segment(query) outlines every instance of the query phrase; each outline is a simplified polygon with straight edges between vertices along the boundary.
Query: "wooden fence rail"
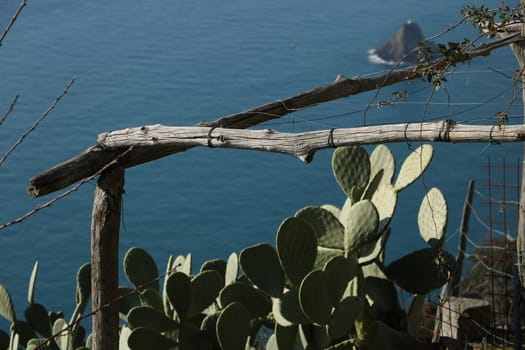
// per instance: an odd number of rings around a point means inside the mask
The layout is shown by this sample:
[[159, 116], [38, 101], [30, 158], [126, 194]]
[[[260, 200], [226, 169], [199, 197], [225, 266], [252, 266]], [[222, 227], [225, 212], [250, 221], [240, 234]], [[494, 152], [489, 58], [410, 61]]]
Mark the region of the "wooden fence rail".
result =
[[32, 178], [28, 191], [31, 196], [36, 197], [61, 189], [79, 180], [79, 175], [83, 178], [93, 175], [103, 166], [132, 146], [131, 152], [120, 159], [119, 165], [127, 168], [147, 161], [156, 159], [197, 146], [254, 150], [282, 153], [292, 155], [308, 163], [312, 160], [315, 152], [320, 149], [359, 144], [369, 144], [422, 141], [439, 142], [515, 142], [525, 140], [525, 125], [472, 125], [460, 124], [450, 120], [437, 122], [389, 124], [351, 128], [341, 128], [298, 133], [282, 133], [270, 129], [258, 130], [245, 130], [209, 127], [180, 127], [153, 125], [108, 132], [99, 135], [98, 142], [79, 155], [56, 166]]

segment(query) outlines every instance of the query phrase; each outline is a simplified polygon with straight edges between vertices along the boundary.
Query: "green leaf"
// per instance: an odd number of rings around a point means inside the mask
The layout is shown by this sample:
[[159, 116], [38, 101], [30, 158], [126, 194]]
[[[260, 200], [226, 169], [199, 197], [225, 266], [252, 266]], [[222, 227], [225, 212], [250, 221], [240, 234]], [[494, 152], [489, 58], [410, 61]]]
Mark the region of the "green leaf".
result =
[[321, 207], [308, 206], [298, 211], [295, 216], [303, 221], [313, 229], [316, 237], [318, 246], [337, 249], [343, 249], [344, 245], [344, 228], [336, 216], [335, 216], [329, 211]]
[[49, 337], [52, 335], [51, 330], [51, 326], [49, 318], [48, 312], [44, 306], [40, 304], [36, 303], [31, 303], [26, 309], [24, 313], [26, 319], [30, 326], [35, 330], [45, 337]]
[[272, 311], [272, 301], [267, 295], [251, 286], [246, 284], [237, 282], [227, 286], [219, 293], [219, 300], [222, 307], [226, 306], [233, 302], [239, 302], [246, 308], [250, 315], [251, 320], [252, 319], [265, 316]]
[[159, 287], [158, 276], [159, 276], [157, 267], [152, 257], [144, 250], [140, 248], [133, 247], [129, 249], [124, 258], [124, 272], [129, 282], [136, 288], [143, 288], [147, 286], [159, 292]]
[[276, 322], [280, 325], [284, 327], [290, 326], [294, 324], [305, 323], [311, 323], [311, 320], [306, 316], [301, 308], [299, 300], [299, 293], [298, 289], [293, 289], [286, 292], [278, 299], [273, 299], [273, 305], [272, 309]]
[[120, 327], [119, 342], [118, 349], [121, 350], [130, 350], [129, 346], [128, 345], [128, 340], [130, 335], [132, 331], [129, 327], [125, 326]]
[[87, 263], [82, 265], [79, 269], [77, 273], [76, 300], [77, 305], [86, 305], [90, 297], [91, 293], [91, 264]]
[[368, 183], [370, 176], [370, 164], [367, 152], [360, 146], [353, 146], [349, 147], [339, 147], [334, 151], [332, 159], [332, 167], [336, 180], [347, 196], [351, 198], [356, 197], [360, 197], [360, 195]]
[[239, 259], [236, 253], [232, 253], [229, 257], [227, 262], [225, 276], [225, 285], [228, 285], [233, 283], [237, 281], [238, 276], [239, 264]]
[[435, 289], [439, 288], [448, 280], [455, 261], [454, 257], [448, 252], [433, 248], [424, 248], [413, 252], [391, 263], [386, 269], [386, 273], [389, 278], [394, 280], [399, 286], [409, 292], [416, 294], [426, 294]]
[[385, 184], [378, 187], [371, 197], [371, 201], [375, 206], [379, 216], [379, 220], [378, 233], [383, 233], [387, 228], [394, 214], [397, 205], [398, 193], [394, 186], [390, 184]]
[[8, 349], [10, 340], [10, 338], [8, 334], [1, 330], [0, 331], [0, 349]]
[[336, 307], [327, 326], [327, 330], [330, 337], [335, 340], [347, 336], [353, 328], [354, 323], [363, 307], [363, 303], [357, 296], [351, 296], [343, 299]]
[[430, 245], [435, 248], [441, 248], [444, 242], [444, 238], [448, 219], [448, 210], [446, 201], [441, 191], [436, 188], [431, 188], [423, 199], [418, 214], [418, 224], [421, 236]]
[[169, 301], [167, 290], [167, 282], [169, 277], [177, 271], [174, 265], [175, 260], [172, 255], [170, 255], [167, 263], [166, 270], [164, 276], [164, 282], [162, 288], [162, 299], [163, 309], [166, 316], [173, 318], [175, 317], [175, 311]]
[[433, 155], [433, 149], [432, 145], [428, 144], [424, 144], [419, 147], [415, 150], [406, 158], [401, 166], [400, 170], [395, 183], [395, 187], [397, 191], [400, 191], [417, 180], [424, 172], [430, 163], [432, 159]]
[[329, 204], [325, 204], [321, 206], [321, 208], [326, 210], [330, 212], [334, 217], [339, 218], [339, 217], [341, 213], [341, 209], [333, 205]]
[[59, 334], [61, 335], [54, 338], [60, 350], [68, 350], [72, 345], [72, 338], [69, 328], [68, 330], [69, 325], [67, 324], [66, 320], [62, 318], [58, 318], [53, 324], [53, 328], [52, 331], [54, 335]]
[[292, 217], [284, 220], [278, 230], [276, 240], [276, 246], [279, 259], [286, 275], [294, 285], [299, 285], [306, 274], [310, 272], [314, 265], [316, 259], [317, 249], [317, 241], [314, 233], [311, 227], [298, 218]]
[[393, 176], [396, 171], [396, 164], [394, 156], [388, 147], [384, 145], [378, 145], [370, 155], [370, 172], [372, 179], [378, 173], [382, 170], [383, 174], [381, 177], [381, 184], [391, 184]]
[[167, 350], [175, 347], [177, 344], [173, 341], [163, 336], [159, 332], [149, 328], [140, 327], [140, 328], [134, 328], [128, 338], [128, 343], [129, 347], [133, 350], [149, 350], [153, 349], [158, 350]]
[[358, 260], [359, 264], [363, 265], [363, 266], [371, 264], [373, 261], [378, 260], [383, 263], [384, 259], [384, 255], [386, 247], [387, 242], [390, 235], [390, 229], [386, 229], [383, 233], [377, 240], [376, 243], [372, 242], [360, 251], [361, 255]]
[[274, 336], [275, 334], [276, 349], [295, 349], [297, 341], [298, 333], [298, 324], [291, 325], [293, 326], [284, 327], [276, 323]]
[[166, 289], [168, 298], [171, 304], [175, 310], [179, 319], [182, 321], [186, 320], [188, 306], [189, 304], [191, 289], [191, 280], [185, 273], [181, 272], [176, 272], [169, 277], [167, 281]]
[[381, 184], [383, 176], [383, 169], [380, 169], [371, 179], [360, 199], [371, 199], [373, 195]]
[[205, 337], [215, 344], [219, 344], [218, 343], [216, 328], [217, 322], [220, 312], [217, 312], [206, 315], [201, 324], [201, 329], [203, 337]]
[[365, 290], [367, 298], [372, 305], [375, 315], [401, 315], [401, 308], [399, 304], [399, 298], [395, 287], [392, 281], [386, 279], [370, 276], [365, 278]]
[[129, 325], [133, 328], [144, 327], [150, 328], [155, 330], [159, 332], [164, 332], [178, 328], [178, 324], [174, 321], [165, 316], [164, 314], [150, 307], [143, 306], [139, 306], [131, 309], [127, 317]]
[[218, 271], [208, 270], [200, 273], [192, 278], [191, 283], [190, 299], [187, 311], [187, 318], [190, 319], [197, 315], [214, 302], [223, 286], [224, 282]]
[[372, 311], [368, 305], [363, 303], [363, 306], [354, 322], [354, 325], [357, 339], [362, 342], [365, 347], [374, 341], [377, 331], [377, 326], [379, 322], [376, 321], [373, 315]]
[[332, 306], [332, 297], [329, 288], [329, 279], [323, 270], [313, 270], [303, 280], [299, 289], [299, 299], [301, 308], [305, 315], [316, 324], [322, 325], [327, 324], [330, 319]]
[[34, 303], [34, 294], [36, 282], [36, 280], [38, 273], [39, 262], [36, 260], [30, 277], [28, 289], [28, 303], [30, 304]]
[[127, 315], [130, 309], [141, 304], [140, 299], [135, 290], [130, 288], [120, 286], [118, 289], [118, 294], [120, 298], [118, 305], [119, 313], [119, 317], [127, 321]]
[[27, 343], [30, 339], [38, 337], [34, 331], [28, 322], [17, 320], [15, 322], [11, 324], [11, 329], [12, 333], [13, 331], [19, 335], [19, 341], [22, 346], [26, 346]]
[[218, 318], [216, 327], [218, 340], [220, 345], [223, 350], [244, 350], [246, 345], [246, 341], [250, 333], [250, 319], [249, 314], [245, 307], [235, 301], [227, 306], [220, 314]]
[[368, 244], [378, 239], [379, 235], [377, 231], [379, 218], [376, 208], [369, 200], [363, 200], [354, 204], [348, 211], [347, 221], [345, 225], [345, 253], [347, 256], [357, 252]]
[[327, 276], [329, 292], [331, 297], [331, 305], [334, 306], [338, 304], [345, 291], [350, 280], [355, 277], [355, 271], [352, 271], [351, 266], [348, 260], [344, 256], [340, 255], [329, 260], [324, 267], [323, 270]]
[[141, 304], [144, 306], [148, 306], [153, 308], [160, 312], [164, 312], [164, 307], [162, 298], [158, 291], [155, 290], [150, 288], [148, 288], [143, 290], [140, 294], [140, 298], [142, 302]]
[[225, 277], [226, 267], [227, 262], [221, 259], [213, 259], [205, 262], [203, 264], [201, 268], [201, 272], [210, 270], [214, 270], [218, 272], [224, 280]]
[[262, 243], [246, 248], [241, 251], [239, 259], [242, 268], [247, 278], [255, 285], [273, 297], [279, 298], [283, 292], [284, 284], [284, 272], [279, 262], [279, 259], [276, 252], [273, 247], [266, 243]]
[[16, 316], [14, 308], [11, 297], [8, 291], [4, 286], [0, 284], [0, 315], [2, 316], [12, 323], [16, 321]]

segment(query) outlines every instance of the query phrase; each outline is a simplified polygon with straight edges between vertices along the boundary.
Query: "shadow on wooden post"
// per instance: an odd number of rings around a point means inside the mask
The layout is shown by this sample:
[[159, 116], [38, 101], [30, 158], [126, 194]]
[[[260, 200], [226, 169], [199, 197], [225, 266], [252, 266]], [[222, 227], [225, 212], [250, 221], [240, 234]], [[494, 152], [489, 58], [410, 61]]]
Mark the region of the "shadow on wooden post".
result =
[[121, 204], [124, 181], [124, 167], [117, 167], [103, 172], [98, 180], [94, 198], [92, 217], [91, 238], [91, 273], [92, 307], [93, 311], [100, 310], [93, 315], [92, 343], [91, 350], [117, 350], [119, 338], [118, 331], [118, 303], [113, 303], [118, 295], [118, 253]]

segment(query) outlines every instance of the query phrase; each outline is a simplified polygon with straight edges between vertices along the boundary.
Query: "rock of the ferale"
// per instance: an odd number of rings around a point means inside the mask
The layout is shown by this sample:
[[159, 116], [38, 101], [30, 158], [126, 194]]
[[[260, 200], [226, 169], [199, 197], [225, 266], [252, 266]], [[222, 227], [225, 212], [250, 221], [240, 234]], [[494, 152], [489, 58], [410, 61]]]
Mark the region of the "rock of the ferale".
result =
[[[418, 24], [412, 21], [406, 21], [399, 29], [386, 43], [370, 51], [371, 56], [371, 60], [392, 64], [403, 62], [412, 64], [417, 63], [417, 54], [414, 50], [425, 38], [421, 29]], [[434, 58], [437, 54], [437, 45], [432, 42], [425, 42], [432, 50]]]

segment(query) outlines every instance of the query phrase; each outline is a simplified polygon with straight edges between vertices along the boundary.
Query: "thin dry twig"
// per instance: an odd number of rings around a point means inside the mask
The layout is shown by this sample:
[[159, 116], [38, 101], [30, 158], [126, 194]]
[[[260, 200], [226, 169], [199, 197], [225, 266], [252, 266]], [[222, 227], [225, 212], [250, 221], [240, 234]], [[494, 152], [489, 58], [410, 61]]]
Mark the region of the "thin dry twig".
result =
[[14, 107], [18, 100], [20, 96], [20, 95], [17, 94], [14, 98], [13, 100], [6, 111], [0, 119], [0, 125], [2, 125], [12, 111], [13, 111]]
[[90, 177], [86, 178], [79, 182], [72, 188], [60, 194], [48, 201], [35, 207], [35, 208], [14, 220], [0, 225], [0, 230], [21, 222], [43, 209], [49, 207], [61, 199], [65, 197], [78, 190], [81, 186], [97, 177], [104, 171], [110, 167], [116, 164], [119, 160], [130, 152], [134, 148], [131, 146], [126, 150], [120, 154], [116, 157], [110, 162], [105, 165], [98, 171]]
[[3, 41], [14, 24], [20, 14], [22, 10], [26, 5], [26, 0], [22, 0], [17, 10], [14, 15], [11, 19], [0, 38], [0, 46], [2, 45]]
[[63, 96], [68, 92], [70, 88], [76, 80], [74, 76], [64, 89], [60, 95], [56, 97], [54, 101], [48, 108], [35, 122], [27, 131], [23, 133], [20, 137], [0, 159], [0, 167], [13, 152], [24, 140], [30, 133], [34, 131], [37, 127], [48, 115], [56, 106]]

